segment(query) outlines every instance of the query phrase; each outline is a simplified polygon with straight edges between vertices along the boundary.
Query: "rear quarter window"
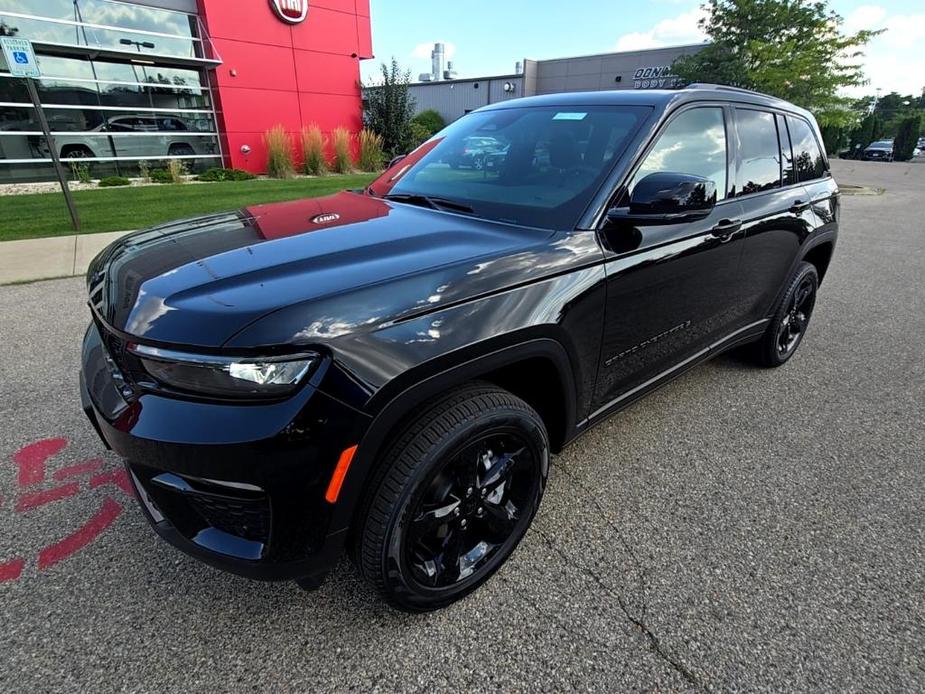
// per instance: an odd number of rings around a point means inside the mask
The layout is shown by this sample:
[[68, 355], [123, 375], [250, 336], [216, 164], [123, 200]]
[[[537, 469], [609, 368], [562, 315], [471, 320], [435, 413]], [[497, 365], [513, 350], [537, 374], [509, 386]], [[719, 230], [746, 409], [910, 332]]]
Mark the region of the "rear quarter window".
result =
[[810, 125], [804, 119], [791, 116], [787, 116], [787, 122], [789, 127], [795, 168], [798, 181], [803, 182], [823, 177], [825, 173], [825, 164], [823, 155]]

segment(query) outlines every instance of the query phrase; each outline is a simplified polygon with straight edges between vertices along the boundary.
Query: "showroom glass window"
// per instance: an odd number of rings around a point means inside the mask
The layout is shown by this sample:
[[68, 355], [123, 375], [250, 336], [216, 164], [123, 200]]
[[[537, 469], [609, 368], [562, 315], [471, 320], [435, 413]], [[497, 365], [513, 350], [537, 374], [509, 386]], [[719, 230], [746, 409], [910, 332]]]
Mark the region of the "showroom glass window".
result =
[[822, 178], [825, 173], [825, 162], [817, 141], [809, 124], [804, 119], [788, 116], [787, 120], [789, 128], [796, 171], [799, 182]]
[[684, 112], [674, 118], [659, 136], [655, 144], [635, 174], [629, 186], [629, 194], [637, 182], [647, 175], [658, 172], [673, 172], [700, 176], [712, 180], [716, 184], [717, 200], [726, 197], [727, 183], [727, 140], [723, 108], [717, 107], [697, 107]]
[[740, 161], [738, 171], [738, 196], [779, 188], [781, 184], [781, 158], [778, 134], [774, 114], [762, 111], [736, 108], [736, 118]]
[[[135, 175], [140, 160], [148, 160], [155, 169], [167, 158], [184, 157], [192, 171], [220, 165], [220, 149], [212, 100], [197, 18], [190, 14], [106, 0], [0, 0], [0, 34], [32, 39], [43, 77], [35, 83], [61, 157], [87, 159], [94, 177], [113, 174]], [[43, 137], [24, 82], [11, 76], [0, 59], [0, 181], [50, 179], [53, 175], [48, 147]], [[44, 47], [53, 48], [53, 56]]]

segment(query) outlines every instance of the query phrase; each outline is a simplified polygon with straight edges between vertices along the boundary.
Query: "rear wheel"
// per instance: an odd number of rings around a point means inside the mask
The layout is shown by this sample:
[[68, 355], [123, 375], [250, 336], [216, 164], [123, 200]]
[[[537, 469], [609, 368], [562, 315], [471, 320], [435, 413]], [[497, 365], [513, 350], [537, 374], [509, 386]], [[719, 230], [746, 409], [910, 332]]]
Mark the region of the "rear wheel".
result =
[[191, 156], [195, 154], [193, 148], [188, 144], [184, 144], [174, 144], [169, 147], [168, 156]]
[[541, 500], [548, 472], [548, 437], [540, 416], [520, 398], [488, 384], [475, 384], [430, 402], [390, 447], [372, 483], [361, 515], [353, 555], [361, 573], [393, 606], [410, 611], [425, 611], [444, 607], [473, 591], [488, 579], [512, 553], [529, 526]]
[[818, 286], [818, 274], [815, 267], [810, 263], [802, 262], [794, 274], [773, 318], [764, 335], [755, 346], [757, 359], [762, 366], [777, 367], [787, 362], [797, 349], [806, 333], [815, 303]]
[[74, 159], [90, 158], [94, 157], [93, 151], [88, 147], [81, 145], [74, 146], [67, 146], [61, 149], [61, 158]]

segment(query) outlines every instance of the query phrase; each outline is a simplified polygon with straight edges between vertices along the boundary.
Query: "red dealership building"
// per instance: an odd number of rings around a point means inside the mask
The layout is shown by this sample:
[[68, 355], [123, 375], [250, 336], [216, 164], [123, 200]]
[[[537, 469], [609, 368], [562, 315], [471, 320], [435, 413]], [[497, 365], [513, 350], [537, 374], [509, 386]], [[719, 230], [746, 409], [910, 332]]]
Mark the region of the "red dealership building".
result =
[[[327, 133], [340, 126], [356, 133], [361, 127], [360, 61], [372, 57], [369, 0], [42, 0], [0, 0], [0, 33], [32, 40], [43, 76], [38, 83], [40, 98], [62, 156], [80, 158], [91, 164], [94, 174], [121, 173], [131, 175], [142, 161], [159, 162], [169, 158], [184, 159], [193, 171], [223, 164], [261, 173], [267, 164], [262, 133], [279, 123], [296, 137], [304, 125], [316, 123]], [[24, 85], [0, 63], [0, 181], [52, 178], [51, 160]]]

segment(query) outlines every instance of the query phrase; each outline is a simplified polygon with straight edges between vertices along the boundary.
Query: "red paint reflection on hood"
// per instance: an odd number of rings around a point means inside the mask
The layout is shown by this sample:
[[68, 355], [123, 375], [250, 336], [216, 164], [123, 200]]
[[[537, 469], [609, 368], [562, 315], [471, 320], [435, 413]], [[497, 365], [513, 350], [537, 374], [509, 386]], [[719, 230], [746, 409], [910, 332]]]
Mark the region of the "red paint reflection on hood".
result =
[[253, 227], [265, 240], [272, 240], [329, 228], [357, 223], [388, 216], [391, 207], [383, 201], [368, 195], [350, 192], [342, 192], [327, 197], [304, 199], [282, 204], [276, 203], [246, 207], [246, 212], [253, 216]]

